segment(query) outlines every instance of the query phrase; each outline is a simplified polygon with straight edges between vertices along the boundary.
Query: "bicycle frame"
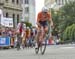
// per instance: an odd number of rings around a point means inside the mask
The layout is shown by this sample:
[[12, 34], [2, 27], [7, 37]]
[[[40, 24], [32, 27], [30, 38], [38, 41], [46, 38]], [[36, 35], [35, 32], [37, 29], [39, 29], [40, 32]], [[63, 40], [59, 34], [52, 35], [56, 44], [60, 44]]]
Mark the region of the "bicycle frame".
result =
[[[45, 42], [49, 39], [50, 35], [50, 31], [51, 33], [50, 28], [50, 23], [48, 22], [47, 21], [48, 25], [48, 33], [43, 32], [45, 31], [44, 30], [42, 26], [39, 32], [38, 31], [37, 37], [38, 41], [37, 39], [38, 49], [36, 50], [35, 48], [36, 53], [37, 55], [39, 51], [39, 47], [42, 55], [45, 53], [47, 42]], [[45, 36], [46, 37], [41, 39], [45, 41], [44, 48], [43, 50], [42, 47], [43, 46], [42, 43], [43, 42], [38, 40], [40, 39], [38, 38], [42, 32], [43, 36], [45, 34]], [[47, 34], [47, 37], [46, 35]]]

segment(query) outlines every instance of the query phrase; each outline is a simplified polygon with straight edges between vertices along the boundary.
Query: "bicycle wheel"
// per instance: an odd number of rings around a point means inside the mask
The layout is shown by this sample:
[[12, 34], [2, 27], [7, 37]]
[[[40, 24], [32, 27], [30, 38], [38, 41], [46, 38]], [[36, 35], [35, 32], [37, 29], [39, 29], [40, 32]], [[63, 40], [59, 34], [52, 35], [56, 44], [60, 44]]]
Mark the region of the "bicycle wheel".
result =
[[46, 39], [43, 44], [43, 42], [41, 43], [40, 44], [40, 51], [42, 55], [45, 53], [46, 47]]
[[18, 41], [17, 43], [17, 47], [16, 45], [17, 50], [20, 50], [20, 45]]
[[25, 44], [22, 44], [22, 48], [24, 49], [25, 48]]
[[45, 36], [44, 40], [44, 44], [42, 41], [40, 48], [40, 49], [42, 56], [45, 52], [47, 44], [47, 40], [49, 39], [50, 35], [50, 23], [48, 21], [48, 31]]
[[[47, 37], [45, 35], [44, 41], [43, 39], [44, 43], [42, 42], [38, 39], [37, 44], [38, 42], [38, 47], [35, 51], [37, 55], [40, 49], [41, 54], [43, 55], [45, 53], [46, 47], [46, 41]], [[40, 35], [39, 33], [38, 38]]]
[[19, 35], [17, 38], [17, 47], [16, 45], [17, 50], [20, 50], [21, 39]]

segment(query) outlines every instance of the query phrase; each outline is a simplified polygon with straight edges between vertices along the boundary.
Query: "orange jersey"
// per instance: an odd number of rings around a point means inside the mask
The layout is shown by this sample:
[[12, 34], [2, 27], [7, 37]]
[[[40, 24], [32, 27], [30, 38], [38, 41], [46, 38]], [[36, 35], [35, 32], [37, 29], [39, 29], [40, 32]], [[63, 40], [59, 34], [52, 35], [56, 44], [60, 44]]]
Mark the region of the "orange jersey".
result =
[[28, 28], [26, 31], [26, 37], [28, 38], [30, 35], [31, 32]]
[[51, 16], [49, 13], [45, 13], [41, 12], [39, 14], [38, 12], [37, 21], [37, 22], [42, 21], [50, 20]]

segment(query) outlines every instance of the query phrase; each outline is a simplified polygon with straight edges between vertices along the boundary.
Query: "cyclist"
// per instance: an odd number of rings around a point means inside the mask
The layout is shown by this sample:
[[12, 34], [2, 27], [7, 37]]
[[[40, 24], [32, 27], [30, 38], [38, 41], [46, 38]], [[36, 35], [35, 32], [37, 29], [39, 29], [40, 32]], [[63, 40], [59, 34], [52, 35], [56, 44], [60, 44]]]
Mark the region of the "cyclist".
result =
[[23, 20], [22, 20], [18, 23], [17, 30], [17, 42], [20, 46], [21, 45], [23, 36], [26, 26], [27, 25], [25, 25]]
[[[39, 40], [41, 40], [42, 41], [44, 35], [48, 31], [48, 24], [47, 23], [47, 21], [50, 22], [50, 26], [53, 26], [53, 22], [51, 18], [51, 15], [49, 14], [48, 9], [47, 7], [43, 7], [41, 12], [39, 12], [37, 17], [37, 25], [38, 25], [38, 30], [40, 30], [41, 28], [43, 28], [42, 32], [43, 31], [42, 34], [40, 36]], [[37, 43], [38, 44], [38, 42]], [[39, 32], [38, 32], [39, 33]], [[38, 37], [37, 38], [38, 38]], [[37, 46], [37, 45], [36, 46]], [[37, 47], [36, 48], [37, 48]]]

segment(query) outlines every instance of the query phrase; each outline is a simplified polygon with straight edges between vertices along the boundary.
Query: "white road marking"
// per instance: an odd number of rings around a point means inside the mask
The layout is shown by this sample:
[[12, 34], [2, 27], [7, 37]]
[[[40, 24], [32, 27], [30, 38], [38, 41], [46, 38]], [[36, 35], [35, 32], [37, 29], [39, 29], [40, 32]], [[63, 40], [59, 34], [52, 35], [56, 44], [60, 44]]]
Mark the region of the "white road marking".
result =
[[75, 47], [60, 47], [60, 49], [70, 49], [75, 48]]

